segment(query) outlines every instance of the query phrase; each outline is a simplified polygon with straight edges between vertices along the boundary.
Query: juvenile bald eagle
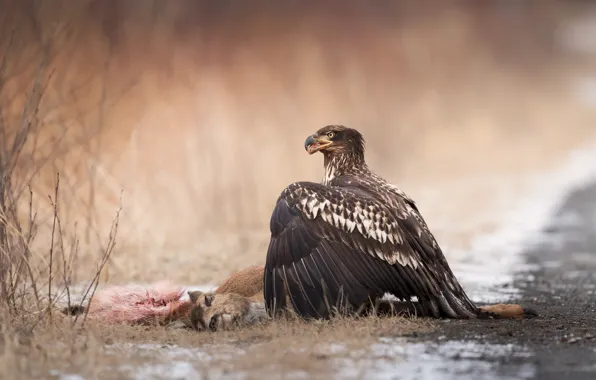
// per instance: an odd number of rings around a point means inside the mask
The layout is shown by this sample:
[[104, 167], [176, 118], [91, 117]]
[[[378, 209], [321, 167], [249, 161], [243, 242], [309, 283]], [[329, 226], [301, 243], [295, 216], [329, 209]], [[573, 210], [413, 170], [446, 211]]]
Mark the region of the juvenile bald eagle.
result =
[[[469, 299], [452, 272], [441, 250], [413, 200], [398, 188], [371, 171], [365, 161], [365, 143], [363, 137], [357, 130], [338, 125], [328, 125], [306, 139], [305, 148], [309, 154], [323, 153], [325, 174], [322, 183], [294, 182], [284, 189], [278, 199], [270, 220], [271, 238], [267, 253], [264, 276], [264, 294], [267, 311], [272, 315], [285, 308], [287, 294], [295, 311], [304, 318], [329, 318], [334, 311], [342, 313], [356, 310], [366, 303], [382, 298], [388, 292], [411, 306], [417, 314], [439, 318], [476, 318], [480, 309]], [[418, 302], [411, 302], [414, 296]]]

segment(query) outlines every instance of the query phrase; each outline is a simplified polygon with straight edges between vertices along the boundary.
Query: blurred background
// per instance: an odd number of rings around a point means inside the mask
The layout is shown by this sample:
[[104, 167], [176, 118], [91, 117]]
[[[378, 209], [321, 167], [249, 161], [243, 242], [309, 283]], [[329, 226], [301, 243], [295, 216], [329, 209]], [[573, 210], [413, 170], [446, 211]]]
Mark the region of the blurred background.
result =
[[[2, 0], [0, 15], [0, 112], [5, 132], [23, 123], [25, 113], [31, 114], [31, 89], [43, 90], [43, 98], [37, 100], [33, 120], [39, 127], [19, 161], [19, 184], [31, 183], [40, 225], [35, 243], [42, 263], [53, 223], [48, 198], [54, 191], [56, 172], [60, 173], [60, 214], [65, 239], [80, 239], [76, 265], [79, 279], [94, 273], [118, 206], [122, 205], [115, 251], [103, 278], [110, 283], [162, 279], [195, 284], [214, 282], [247, 265], [264, 263], [269, 234], [269, 216], [283, 187], [296, 180], [320, 181], [323, 171], [321, 155], [307, 156], [302, 145], [307, 136], [326, 124], [343, 124], [360, 130], [367, 141], [369, 166], [415, 199], [450, 261], [477, 235], [498, 228], [498, 211], [526, 192], [535, 173], [551, 170], [573, 150], [594, 139], [596, 132], [596, 2], [588, 1], [289, 1], [78, 1]], [[28, 192], [24, 191], [22, 212], [27, 214]]]

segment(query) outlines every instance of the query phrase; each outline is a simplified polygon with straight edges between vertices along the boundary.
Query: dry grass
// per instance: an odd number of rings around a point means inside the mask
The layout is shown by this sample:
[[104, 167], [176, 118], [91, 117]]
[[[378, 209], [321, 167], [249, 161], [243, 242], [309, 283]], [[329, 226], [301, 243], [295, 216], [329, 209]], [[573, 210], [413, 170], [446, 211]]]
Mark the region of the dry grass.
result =
[[[225, 364], [224, 368], [236, 371], [245, 371], [251, 374], [253, 378], [273, 373], [287, 373], [304, 371], [308, 374], [321, 376], [333, 374], [334, 368], [330, 366], [330, 359], [344, 357], [345, 352], [334, 352], [333, 346], [344, 346], [347, 352], [368, 351], [371, 345], [377, 342], [380, 337], [399, 337], [415, 332], [424, 332], [433, 328], [435, 323], [431, 321], [400, 318], [382, 318], [370, 317], [359, 320], [343, 319], [328, 323], [324, 322], [315, 324], [302, 322], [276, 323], [261, 329], [255, 329], [239, 336], [228, 337], [232, 342], [244, 348], [246, 354], [234, 358]], [[219, 341], [226, 338], [218, 338]], [[363, 358], [368, 357], [364, 353]]]
[[[39, 332], [33, 336], [18, 334], [5, 335], [2, 354], [0, 360], [4, 362], [0, 374], [0, 378], [42, 378], [52, 371], [59, 371], [64, 374], [75, 373], [87, 378], [118, 379], [134, 377], [135, 373], [130, 368], [140, 368], [144, 365], [171, 364], [172, 358], [168, 359], [169, 352], [181, 349], [196, 356], [186, 358], [196, 372], [220, 371], [245, 372], [250, 379], [277, 373], [305, 372], [314, 377], [329, 375], [333, 369], [329, 367], [334, 359], [343, 358], [347, 352], [362, 352], [360, 359], [366, 359], [369, 348], [381, 337], [397, 337], [414, 332], [424, 332], [434, 327], [434, 323], [427, 320], [416, 320], [404, 318], [384, 318], [368, 317], [360, 320], [340, 319], [325, 322], [309, 323], [301, 321], [277, 321], [241, 330], [212, 333], [208, 332], [199, 333], [161, 327], [104, 326], [92, 323], [75, 333], [69, 320], [56, 320], [50, 325], [46, 319], [40, 326]], [[138, 345], [132, 350], [127, 348], [131, 344]], [[343, 346], [345, 350], [337, 351], [337, 346]]]

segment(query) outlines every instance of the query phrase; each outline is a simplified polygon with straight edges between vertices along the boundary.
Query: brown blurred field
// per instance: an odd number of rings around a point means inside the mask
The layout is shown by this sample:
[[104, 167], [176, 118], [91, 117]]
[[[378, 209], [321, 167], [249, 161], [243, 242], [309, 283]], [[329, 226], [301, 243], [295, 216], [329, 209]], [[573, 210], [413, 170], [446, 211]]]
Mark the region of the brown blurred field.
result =
[[60, 171], [62, 221], [70, 237], [76, 229], [80, 244], [77, 281], [92, 273], [122, 196], [122, 211], [116, 247], [104, 279], [111, 282], [146, 281], [162, 278], [193, 284], [218, 281], [239, 268], [263, 262], [268, 242], [270, 212], [280, 191], [292, 181], [321, 179], [323, 157], [306, 155], [302, 144], [307, 135], [326, 124], [339, 123], [360, 129], [367, 140], [369, 165], [415, 198], [440, 242], [450, 247], [465, 246], [473, 235], [494, 228], [493, 213], [536, 172], [554, 167], [572, 149], [595, 137], [596, 109], [578, 100], [572, 91], [574, 83], [594, 74], [594, 53], [574, 51], [563, 44], [570, 26], [594, 15], [593, 6], [583, 1], [454, 2], [268, 2], [196, 1], [162, 2], [148, 1], [43, 1], [1, 2], [0, 20], [0, 57], [6, 57], [0, 92], [2, 115], [8, 126], [19, 117], [39, 63], [45, 58], [44, 74], [53, 72], [38, 116], [45, 124], [34, 156], [21, 161], [21, 178], [28, 178], [39, 162], [45, 164], [32, 180], [42, 225], [37, 241], [38, 259], [44, 259], [51, 221], [46, 198], [53, 190], [55, 172]]

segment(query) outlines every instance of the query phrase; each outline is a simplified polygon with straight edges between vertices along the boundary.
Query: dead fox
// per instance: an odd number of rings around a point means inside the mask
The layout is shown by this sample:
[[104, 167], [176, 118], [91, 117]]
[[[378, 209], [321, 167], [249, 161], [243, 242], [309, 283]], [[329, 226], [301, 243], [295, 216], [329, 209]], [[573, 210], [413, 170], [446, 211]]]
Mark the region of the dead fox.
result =
[[200, 331], [209, 329], [213, 331], [233, 328], [241, 326], [253, 325], [270, 319], [265, 307], [264, 298], [264, 266], [251, 266], [247, 268], [234, 273], [227, 279], [213, 292], [206, 293], [198, 291], [188, 292], [192, 306], [189, 317], [191, 326]]
[[[217, 289], [212, 293], [195, 292], [191, 296], [193, 306], [190, 319], [194, 327], [200, 330], [204, 330], [208, 328], [213, 331], [240, 325], [250, 325], [270, 318], [265, 308], [263, 292], [263, 283], [264, 267], [253, 266], [233, 274]], [[426, 313], [418, 303], [380, 299], [363, 306], [356, 315], [364, 315], [374, 313], [378, 315], [411, 315], [419, 317], [427, 317]], [[517, 304], [496, 304], [478, 307], [478, 318], [491, 319], [518, 319], [537, 316], [536, 312], [530, 309], [525, 309]], [[291, 304], [287, 296], [287, 307], [291, 310]]]
[[193, 305], [190, 312], [189, 317], [191, 327], [199, 331], [203, 331], [208, 329], [212, 331], [223, 330], [227, 330], [243, 326], [254, 325], [269, 318], [265, 308], [264, 302], [255, 301], [250, 298], [234, 293], [203, 293], [199, 291], [189, 292], [190, 299]]

